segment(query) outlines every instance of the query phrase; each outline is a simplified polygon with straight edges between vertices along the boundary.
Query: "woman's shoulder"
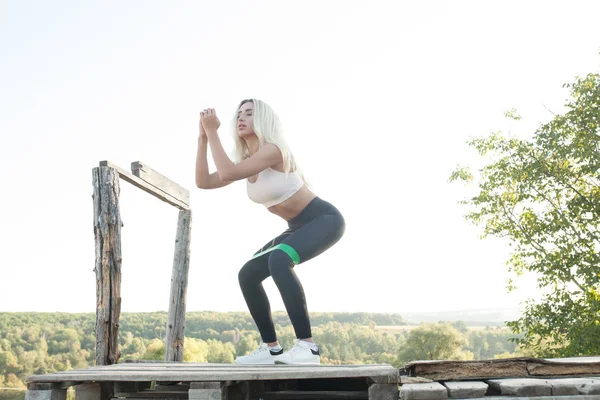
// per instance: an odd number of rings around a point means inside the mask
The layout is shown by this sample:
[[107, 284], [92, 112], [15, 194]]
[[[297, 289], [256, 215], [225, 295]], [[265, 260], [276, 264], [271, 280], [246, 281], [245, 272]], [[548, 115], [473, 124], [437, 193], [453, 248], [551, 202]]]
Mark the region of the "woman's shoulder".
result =
[[280, 153], [282, 153], [282, 149], [281, 148], [278, 144], [270, 142], [266, 142], [262, 144], [261, 148], [270, 150], [271, 151], [277, 151]]

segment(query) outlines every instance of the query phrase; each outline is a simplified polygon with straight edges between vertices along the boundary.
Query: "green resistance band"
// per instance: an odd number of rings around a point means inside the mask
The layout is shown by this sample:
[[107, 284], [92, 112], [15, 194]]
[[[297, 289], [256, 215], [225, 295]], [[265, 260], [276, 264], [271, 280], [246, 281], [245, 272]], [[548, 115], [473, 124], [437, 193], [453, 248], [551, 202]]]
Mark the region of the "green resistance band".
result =
[[279, 244], [259, 253], [255, 254], [251, 259], [254, 259], [267, 253], [278, 249], [283, 251], [288, 254], [294, 263], [294, 264], [298, 264], [300, 263], [300, 259], [299, 255], [296, 250], [292, 247], [284, 243]]

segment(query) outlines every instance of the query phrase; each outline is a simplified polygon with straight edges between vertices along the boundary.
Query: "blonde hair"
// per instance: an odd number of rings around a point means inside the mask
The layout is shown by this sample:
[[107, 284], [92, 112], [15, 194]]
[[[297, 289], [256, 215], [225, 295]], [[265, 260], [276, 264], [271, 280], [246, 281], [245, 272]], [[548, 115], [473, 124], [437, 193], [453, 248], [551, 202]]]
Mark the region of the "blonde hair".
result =
[[244, 99], [238, 106], [233, 121], [233, 133], [235, 145], [233, 155], [234, 162], [238, 163], [250, 156], [246, 143], [237, 133], [237, 122], [239, 109], [244, 103], [252, 102], [254, 106], [253, 115], [253, 129], [259, 141], [259, 149], [266, 143], [275, 144], [280, 150], [282, 154], [284, 170], [286, 174], [290, 172], [298, 172], [302, 179], [306, 182], [302, 173], [299, 169], [295, 159], [286, 142], [284, 136], [283, 128], [280, 120], [272, 108], [266, 103], [260, 100], [254, 99]]

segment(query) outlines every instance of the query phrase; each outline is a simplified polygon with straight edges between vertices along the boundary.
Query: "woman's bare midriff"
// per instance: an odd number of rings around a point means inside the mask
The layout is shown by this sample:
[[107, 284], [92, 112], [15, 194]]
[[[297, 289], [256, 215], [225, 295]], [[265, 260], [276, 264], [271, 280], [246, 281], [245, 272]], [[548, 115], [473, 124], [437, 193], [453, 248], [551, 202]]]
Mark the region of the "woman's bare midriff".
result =
[[283, 202], [268, 208], [269, 211], [282, 218], [287, 221], [295, 217], [317, 196], [305, 185], [291, 197]]

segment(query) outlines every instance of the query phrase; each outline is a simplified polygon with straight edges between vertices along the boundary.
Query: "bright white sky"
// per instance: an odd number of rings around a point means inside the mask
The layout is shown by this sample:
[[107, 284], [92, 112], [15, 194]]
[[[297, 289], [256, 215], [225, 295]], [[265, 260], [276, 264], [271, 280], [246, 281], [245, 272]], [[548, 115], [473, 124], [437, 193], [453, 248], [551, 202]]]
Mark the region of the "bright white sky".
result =
[[[95, 312], [94, 241], [92, 211], [92, 168], [107, 159], [129, 170], [130, 162], [140, 160], [190, 190], [193, 210], [192, 247], [187, 310], [247, 311], [237, 280], [238, 270], [256, 249], [285, 229], [287, 224], [247, 198], [243, 181], [213, 192], [194, 189], [194, 168], [199, 110], [212, 106], [225, 126], [240, 100], [251, 96], [267, 101], [282, 119], [289, 141], [316, 193], [337, 206], [346, 215], [346, 236], [328, 252], [296, 269], [305, 289], [309, 311], [363, 311], [382, 312], [427, 311], [517, 307], [524, 298], [539, 296], [531, 278], [517, 281], [521, 289], [509, 295], [506, 290], [508, 249], [499, 240], [479, 240], [480, 229], [462, 219], [467, 210], [458, 204], [469, 189], [447, 180], [456, 165], [480, 162], [464, 141], [500, 129], [527, 136], [552, 115], [545, 107], [559, 113], [568, 94], [561, 86], [576, 76], [599, 71], [598, 1], [308, 1], [97, 1], [4, 1], [0, 3], [0, 168], [1, 268], [0, 311]], [[177, 216], [177, 210], [122, 181], [123, 255], [122, 312], [167, 310]], [[270, 278], [264, 283], [274, 311], [285, 309], [276, 287]], [[525, 120], [514, 128], [506, 123], [502, 112], [515, 106]], [[233, 146], [226, 125], [220, 135], [228, 149]]]

